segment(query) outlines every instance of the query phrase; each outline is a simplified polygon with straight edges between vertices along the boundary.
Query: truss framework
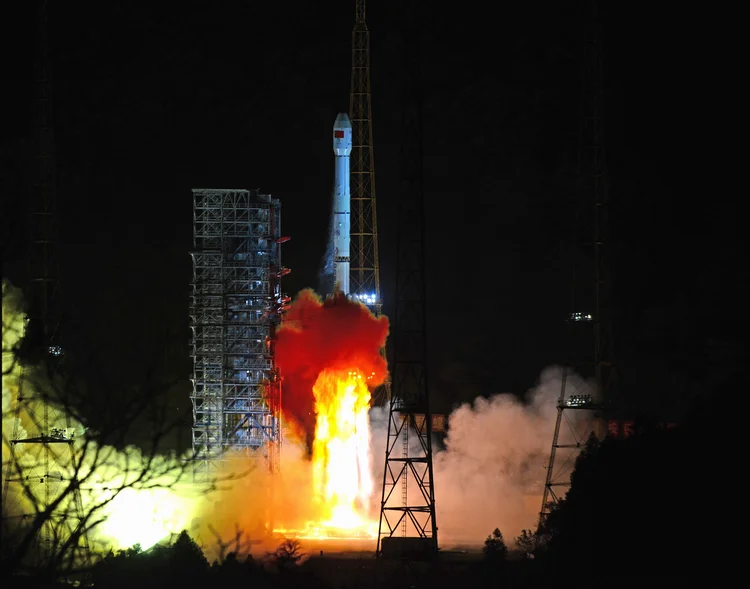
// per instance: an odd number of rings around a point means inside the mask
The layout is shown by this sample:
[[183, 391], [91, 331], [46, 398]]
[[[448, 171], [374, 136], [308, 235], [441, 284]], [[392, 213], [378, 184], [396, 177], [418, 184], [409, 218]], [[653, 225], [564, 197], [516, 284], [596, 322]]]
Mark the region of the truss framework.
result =
[[[352, 144], [350, 176], [351, 225], [350, 230], [350, 292], [353, 297], [363, 303], [378, 317], [382, 312], [382, 303], [379, 274], [379, 253], [373, 140], [370, 77], [369, 31], [366, 24], [366, 0], [355, 0], [355, 23], [352, 33], [352, 64], [349, 114], [352, 127]], [[390, 378], [373, 392], [373, 402], [378, 405], [390, 400]], [[386, 347], [381, 350], [381, 355], [387, 359]]]
[[[594, 401], [592, 397], [583, 393], [587, 388], [582, 382], [576, 383], [572, 382], [566, 368], [562, 374], [561, 388], [557, 403], [557, 416], [546, 474], [539, 520], [540, 528], [544, 523], [551, 510], [565, 495], [570, 487], [570, 478], [580, 452], [586, 445], [592, 436], [597, 434], [597, 425], [600, 421], [605, 408], [602, 404]], [[570, 419], [571, 414], [574, 418]]]
[[191, 317], [193, 370], [192, 385], [193, 421], [192, 436], [193, 450], [200, 467], [199, 476], [212, 477], [229, 453], [264, 458], [270, 471], [275, 473], [279, 468], [281, 388], [274, 357], [275, 331], [288, 299], [281, 294], [279, 279], [289, 271], [281, 266], [280, 244], [285, 241], [280, 232], [280, 202], [255, 190], [194, 189], [193, 193], [194, 209], [194, 239]]
[[[33, 379], [24, 366], [19, 374], [17, 396], [12, 410], [13, 420], [12, 433], [2, 441], [7, 446], [9, 454], [6, 462], [2, 496], [3, 504], [3, 533], [8, 539], [39, 524], [39, 514], [47, 512], [36, 535], [35, 544], [29, 552], [30, 559], [24, 564], [35, 570], [51, 567], [63, 575], [72, 573], [91, 564], [91, 551], [88, 535], [88, 514], [84, 514], [81, 490], [77, 478], [83, 457], [75, 445], [75, 429], [67, 412], [55, 406], [41, 379]], [[52, 379], [55, 375], [50, 370], [48, 374]]]
[[379, 258], [372, 121], [370, 77], [370, 37], [365, 18], [365, 0], [356, 0], [355, 23], [352, 34], [352, 65], [349, 115], [352, 126], [351, 177], [351, 222], [350, 291], [353, 296], [374, 296], [375, 304], [368, 304], [377, 315], [380, 311], [381, 297], [379, 274]]
[[[388, 430], [377, 554], [389, 556], [389, 553], [404, 552], [400, 547], [389, 550], [388, 544], [396, 544], [393, 540], [401, 538], [406, 550], [422, 555], [437, 552], [437, 528], [435, 519], [431, 440], [432, 436], [432, 421], [426, 414], [418, 412], [425, 406], [406, 405], [401, 399], [392, 397], [390, 401]], [[412, 542], [407, 544], [411, 538], [422, 544]]]
[[[621, 399], [616, 398], [616, 373], [613, 348], [608, 251], [608, 212], [609, 206], [604, 138], [602, 84], [602, 36], [598, 0], [588, 0], [583, 9], [582, 62], [583, 66], [578, 158], [577, 185], [574, 204], [576, 215], [573, 240], [571, 306], [568, 324], [569, 365], [579, 374], [594, 379], [598, 402], [570, 403], [570, 393], [579, 392], [570, 386], [569, 375], [564, 375], [557, 408], [558, 412], [547, 471], [539, 522], [543, 524], [553, 505], [563, 497], [570, 484], [570, 475], [578, 455], [587, 440], [571, 426], [567, 440], [560, 439], [563, 422], [569, 410], [592, 411], [597, 418], [614, 413], [616, 404], [621, 405]], [[605, 435], [604, 428], [597, 432], [592, 425], [588, 434]], [[566, 450], [568, 455], [559, 463], [558, 450]]]
[[[29, 200], [29, 286], [25, 293], [29, 304], [24, 330], [24, 348], [34, 356], [29, 366], [22, 363], [17, 392], [9, 408], [13, 415], [12, 434], [3, 436], [3, 443], [8, 449], [8, 457], [4, 461], [4, 475], [2, 499], [3, 535], [9, 538], [16, 531], [37, 523], [38, 513], [51, 510], [36, 534], [29, 564], [36, 569], [65, 565], [67, 571], [90, 565], [91, 555], [79, 484], [77, 480], [76, 459], [70, 416], [54, 408], [51, 394], [42, 392], [45, 378], [31, 378], [40, 359], [49, 382], [54, 383], [60, 374], [64, 354], [59, 327], [60, 319], [56, 162], [54, 134], [48, 0], [40, 0], [37, 7], [38, 41], [35, 69], [34, 115], [35, 119], [35, 159], [34, 184]], [[59, 563], [55, 560], [66, 554], [67, 562]], [[71, 500], [60, 500], [65, 492]], [[66, 551], [63, 547], [68, 544], [72, 547]]]
[[392, 395], [390, 399], [387, 444], [385, 460], [377, 552], [378, 557], [392, 558], [431, 559], [437, 554], [438, 546], [432, 455], [433, 420], [430, 408], [427, 369], [426, 309], [424, 211], [422, 172], [422, 106], [419, 41], [419, 2], [407, 3], [405, 22], [406, 34], [410, 42], [405, 53], [405, 95], [403, 110], [401, 169], [402, 188], [399, 199], [397, 237], [396, 295], [394, 319], [392, 330], [393, 360]]

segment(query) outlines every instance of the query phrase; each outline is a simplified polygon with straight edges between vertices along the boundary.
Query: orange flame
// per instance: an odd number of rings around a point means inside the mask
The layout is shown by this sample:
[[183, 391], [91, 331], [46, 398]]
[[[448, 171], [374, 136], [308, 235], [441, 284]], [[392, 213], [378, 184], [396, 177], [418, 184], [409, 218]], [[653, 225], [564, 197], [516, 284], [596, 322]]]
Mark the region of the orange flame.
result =
[[384, 316], [377, 317], [365, 306], [340, 292], [323, 299], [307, 288], [300, 292], [286, 313], [278, 334], [276, 345], [277, 362], [283, 380], [284, 394], [283, 413], [292, 434], [298, 434], [310, 453], [309, 471], [312, 487], [305, 516], [292, 516], [286, 509], [287, 524], [306, 522], [303, 529], [274, 528], [275, 532], [303, 539], [371, 539], [377, 537], [377, 523], [369, 514], [373, 489], [371, 469], [369, 412], [370, 391], [384, 382], [387, 375], [387, 364], [380, 352], [388, 335], [388, 319]]
[[371, 523], [366, 516], [373, 488], [371, 469], [369, 411], [370, 393], [367, 384], [368, 378], [354, 371], [325, 371], [321, 372], [313, 388], [316, 416], [315, 438], [313, 445], [313, 470], [314, 500], [319, 508], [322, 528], [332, 528], [339, 533], [346, 531], [362, 534], [367, 533]]

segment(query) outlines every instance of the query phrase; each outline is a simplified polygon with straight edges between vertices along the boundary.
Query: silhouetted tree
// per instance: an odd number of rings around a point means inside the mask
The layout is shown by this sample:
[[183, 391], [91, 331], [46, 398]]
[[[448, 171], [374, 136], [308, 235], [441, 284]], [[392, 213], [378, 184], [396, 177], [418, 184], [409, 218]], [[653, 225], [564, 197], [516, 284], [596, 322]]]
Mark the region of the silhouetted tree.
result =
[[[90, 566], [85, 557], [84, 542], [106, 518], [110, 504], [124, 491], [147, 491], [155, 489], [172, 489], [190, 479], [191, 462], [161, 451], [164, 439], [172, 433], [177, 423], [166, 410], [157, 416], [150, 409], [156, 399], [167, 390], [157, 382], [146, 382], [137, 390], [89, 390], [85, 374], [71, 375], [71, 369], [53, 371], [49, 354], [45, 364], [37, 366], [19, 362], [19, 345], [25, 334], [20, 291], [3, 281], [3, 298], [3, 477], [9, 483], [3, 492], [2, 545], [0, 568], [5, 579], [20, 575], [53, 579], [80, 577]], [[151, 436], [136, 450], [123, 453], [120, 449], [134, 427], [147, 415], [153, 416]], [[89, 401], [99, 412], [106, 429], [98, 433], [90, 428], [86, 418], [92, 407], [83, 407]], [[104, 558], [101, 545], [92, 547], [92, 562]], [[13, 435], [34, 441], [19, 444], [13, 441]], [[130, 408], [120, 412], [120, 404], [112, 405], [114, 399]], [[42, 470], [48, 457], [49, 473]], [[136, 559], [138, 553], [124, 553]], [[106, 487], [106, 493], [96, 491]]]
[[209, 564], [201, 549], [184, 529], [179, 535], [171, 547], [170, 554], [170, 565], [175, 567], [175, 570], [180, 572], [179, 576], [184, 578], [189, 581], [199, 578], [204, 575], [208, 570]]
[[536, 553], [540, 544], [540, 540], [537, 534], [528, 529], [523, 529], [520, 535], [514, 539], [516, 546], [526, 554], [533, 557]]
[[256, 562], [252, 555], [246, 555], [242, 560], [236, 552], [230, 552], [223, 557], [221, 563], [215, 561], [211, 568], [211, 578], [216, 586], [227, 587], [238, 582], [247, 583], [251, 583], [255, 589], [263, 589], [272, 587], [271, 578], [268, 573], [260, 563]]
[[281, 571], [288, 570], [295, 567], [305, 555], [301, 550], [301, 546], [299, 541], [295, 539], [285, 539], [270, 556], [270, 559], [277, 568]]
[[[706, 562], [712, 546], [702, 540], [709, 537], [716, 520], [716, 509], [722, 503], [712, 483], [718, 478], [717, 466], [710, 460], [700, 462], [699, 473], [686, 488], [688, 474], [696, 471], [696, 460], [705, 450], [705, 424], [693, 430], [683, 427], [668, 430], [660, 426], [639, 428], [627, 439], [606, 439], [599, 443], [589, 444], [579, 457], [571, 477], [571, 486], [564, 499], [555, 505], [536, 536], [547, 540], [535, 560], [541, 567], [579, 575], [581, 571], [602, 572], [616, 576], [643, 575], [680, 575], [688, 565], [692, 570]], [[658, 541], [650, 541], [656, 534]]]
[[215, 537], [215, 543], [217, 550], [215, 565], [220, 565], [231, 556], [235, 562], [248, 559], [252, 560], [251, 549], [253, 544], [257, 544], [259, 541], [254, 541], [248, 533], [235, 524], [235, 534], [228, 540], [224, 540], [219, 532], [213, 526], [209, 525], [209, 529]]
[[201, 549], [184, 530], [178, 536], [172, 544], [158, 545], [144, 552], [138, 544], [129, 549], [111, 553], [93, 566], [92, 579], [94, 587], [104, 587], [108, 589], [123, 589], [131, 587], [150, 588], [156, 589], [175, 584], [189, 587], [208, 579], [209, 565]]
[[483, 550], [483, 554], [488, 561], [495, 563], [504, 561], [507, 557], [508, 549], [506, 545], [502, 534], [499, 528], [495, 528], [491, 534], [485, 539]]

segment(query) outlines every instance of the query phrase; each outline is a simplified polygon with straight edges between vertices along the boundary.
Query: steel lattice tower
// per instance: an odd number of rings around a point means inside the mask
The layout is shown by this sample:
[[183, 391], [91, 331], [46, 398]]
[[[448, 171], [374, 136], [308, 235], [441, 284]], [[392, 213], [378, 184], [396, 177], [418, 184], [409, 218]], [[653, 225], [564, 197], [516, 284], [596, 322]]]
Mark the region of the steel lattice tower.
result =
[[[567, 371], [563, 376], [557, 407], [557, 417], [547, 470], [539, 523], [543, 524], [550, 509], [564, 494], [556, 492], [555, 488], [569, 488], [570, 474], [576, 457], [591, 433], [595, 433], [590, 422], [584, 434], [570, 423], [573, 440], [561, 440], [560, 435], [567, 410], [587, 411], [600, 422], [607, 412], [611, 412], [615, 398], [615, 369], [613, 358], [610, 287], [608, 255], [608, 196], [603, 122], [602, 33], [597, 0], [588, 0], [585, 4], [583, 20], [582, 90], [575, 211], [571, 311], [568, 318], [570, 359], [568, 365], [579, 374], [594, 380], [598, 398], [583, 394], [571, 387], [571, 376]], [[561, 468], [557, 463], [559, 448], [569, 451]], [[600, 426], [598, 438], [605, 434]]]
[[392, 328], [393, 358], [392, 394], [390, 400], [377, 555], [385, 557], [408, 555], [412, 558], [430, 558], [437, 554], [438, 544], [432, 462], [432, 419], [427, 378], [427, 340], [425, 334], [426, 315], [424, 270], [425, 266], [424, 203], [422, 179], [422, 111], [419, 14], [419, 2], [412, 0], [407, 8], [405, 39], [405, 97], [403, 108], [401, 167], [402, 183], [398, 212], [397, 245], [397, 290], [394, 320]]
[[[351, 202], [350, 253], [350, 295], [363, 303], [377, 316], [381, 316], [382, 310], [379, 270], [379, 254], [372, 119], [370, 73], [370, 36], [366, 21], [366, 0], [355, 0], [355, 22], [352, 34], [352, 64], [349, 115], [352, 126], [352, 142], [350, 178]], [[390, 377], [373, 395], [375, 405], [390, 400]], [[381, 353], [386, 358], [386, 349], [382, 348]]]
[[271, 474], [279, 471], [281, 386], [274, 355], [275, 333], [289, 298], [281, 294], [280, 279], [290, 271], [281, 266], [281, 244], [289, 239], [281, 236], [280, 201], [254, 190], [193, 189], [194, 224], [193, 279], [190, 314], [191, 320], [193, 371], [191, 400], [193, 405], [193, 451], [198, 462], [197, 481], [204, 482], [215, 476], [228, 451], [246, 456], [264, 459]]
[[356, 0], [355, 22], [352, 34], [352, 64], [349, 115], [352, 126], [351, 177], [351, 224], [350, 289], [352, 296], [363, 302], [379, 316], [381, 308], [381, 296], [379, 274], [379, 259], [373, 140], [370, 76], [370, 35], [366, 23], [366, 0]]
[[[3, 486], [3, 517], [12, 528], [14, 521], [33, 530], [37, 539], [31, 567], [60, 572], [61, 567], [69, 572], [90, 563], [90, 549], [80, 490], [76, 478], [75, 434], [69, 415], [54, 402], [48, 387], [56, 388], [61, 372], [64, 353], [59, 326], [58, 233], [55, 150], [53, 119], [51, 62], [49, 51], [49, 22], [48, 1], [41, 0], [38, 5], [38, 45], [35, 65], [34, 120], [35, 165], [33, 190], [30, 195], [27, 311], [21, 374], [13, 408], [13, 429], [9, 439], [3, 436], [9, 450]], [[68, 550], [62, 548], [67, 542], [73, 547]], [[41, 378], [33, 378], [32, 373], [41, 374]]]

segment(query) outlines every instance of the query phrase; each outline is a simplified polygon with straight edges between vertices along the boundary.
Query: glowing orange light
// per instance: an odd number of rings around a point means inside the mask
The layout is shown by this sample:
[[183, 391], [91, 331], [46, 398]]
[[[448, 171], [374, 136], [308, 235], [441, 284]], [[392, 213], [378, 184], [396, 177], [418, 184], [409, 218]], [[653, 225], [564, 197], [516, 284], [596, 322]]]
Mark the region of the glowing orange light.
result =
[[319, 375], [313, 387], [316, 422], [312, 458], [313, 492], [313, 506], [316, 516], [315, 521], [309, 521], [306, 530], [275, 530], [279, 532], [290, 533], [299, 538], [316, 539], [330, 538], [345, 539], [377, 537], [377, 523], [368, 517], [368, 509], [373, 488], [371, 469], [369, 409], [370, 392], [366, 383], [371, 377], [365, 377], [354, 370], [324, 370]]
[[324, 527], [342, 530], [353, 530], [367, 527], [365, 516], [373, 486], [371, 471], [369, 415], [370, 392], [364, 378], [355, 371], [322, 371], [313, 388], [317, 418], [313, 448], [313, 477], [315, 500], [320, 509], [321, 523]]

